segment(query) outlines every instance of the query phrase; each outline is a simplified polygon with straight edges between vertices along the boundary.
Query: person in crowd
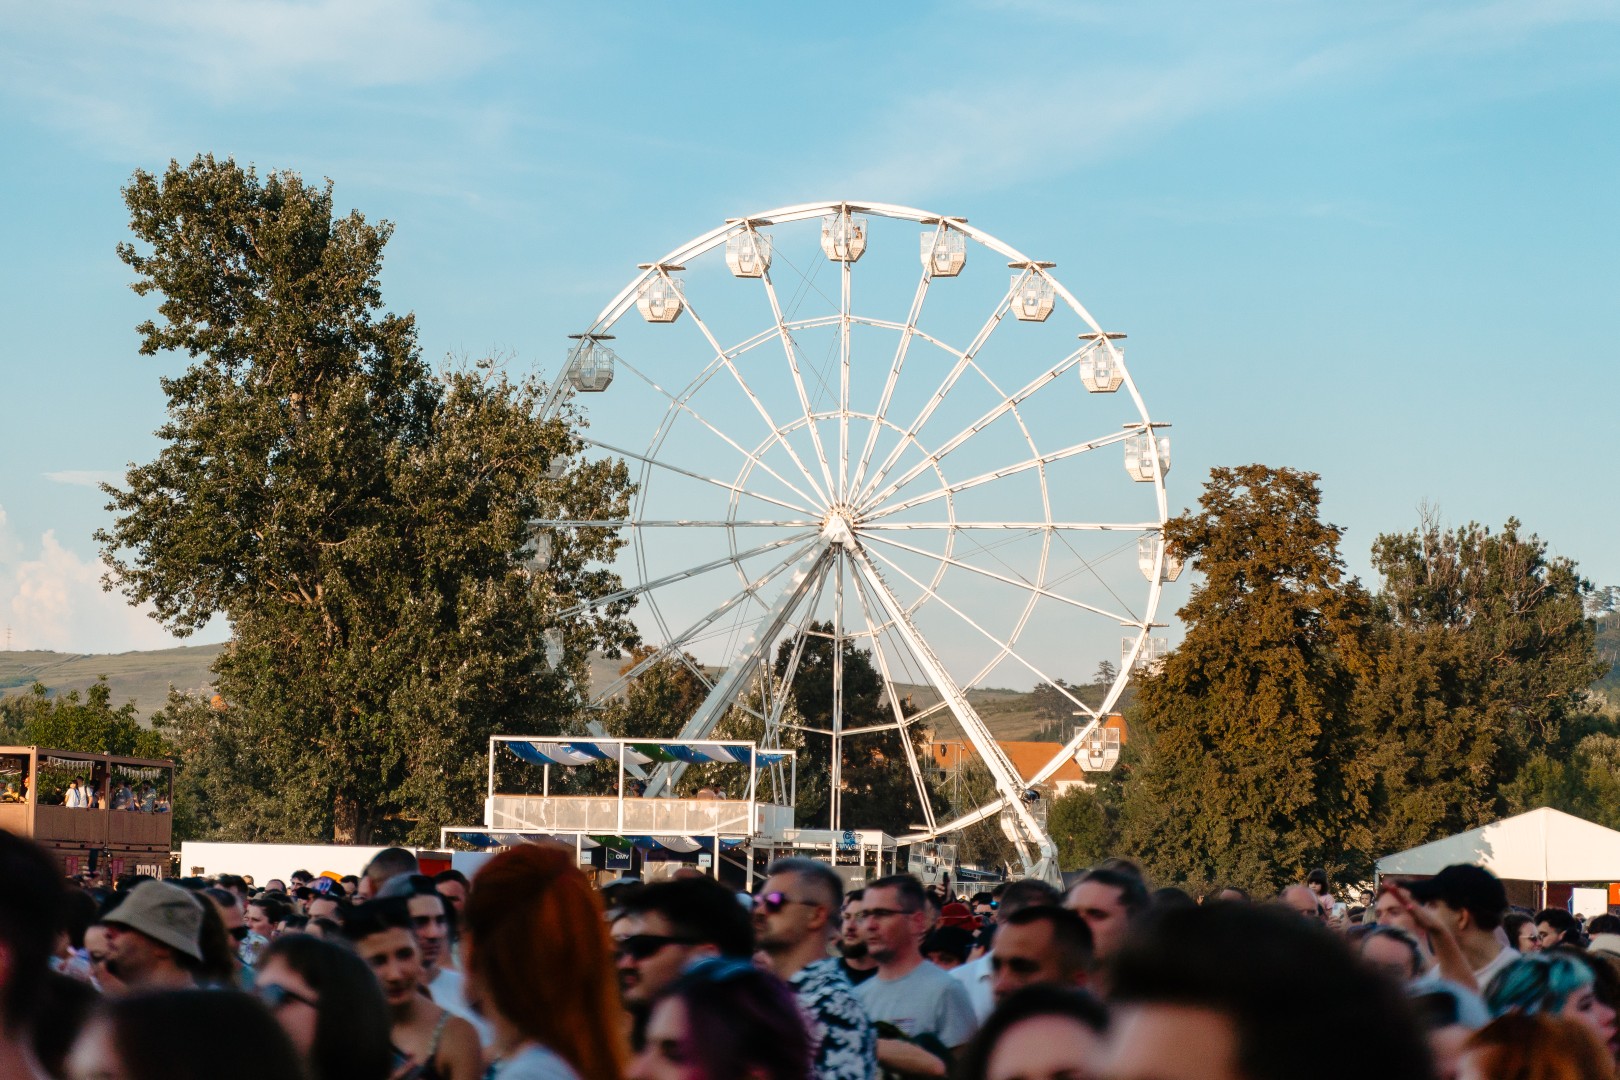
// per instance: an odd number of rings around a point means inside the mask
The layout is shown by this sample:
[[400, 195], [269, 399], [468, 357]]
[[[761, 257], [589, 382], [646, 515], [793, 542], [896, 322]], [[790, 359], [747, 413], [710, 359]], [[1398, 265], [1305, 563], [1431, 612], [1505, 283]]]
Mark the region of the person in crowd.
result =
[[435, 886], [457, 916], [461, 914], [471, 888], [470, 880], [461, 872], [452, 868], [440, 872], [433, 878]]
[[107, 966], [111, 956], [111, 940], [112, 932], [109, 927], [98, 923], [87, 929], [85, 937], [86, 951], [90, 966], [91, 984], [104, 995], [117, 996], [126, 992], [127, 988], [121, 979], [108, 970]]
[[[1056, 888], [1040, 880], [1029, 878], [1007, 884], [993, 907], [989, 907], [990, 915], [987, 919], [997, 932], [1013, 915], [1026, 908], [1061, 904], [1063, 896]], [[994, 937], [983, 955], [969, 961], [951, 973], [967, 988], [977, 1019], [981, 1022], [988, 1016], [994, 1005], [992, 954]], [[988, 903], [990, 894], [980, 894]]]
[[840, 930], [836, 944], [840, 969], [853, 986], [857, 986], [876, 974], [877, 964], [868, 954], [866, 944], [861, 935], [859, 913], [864, 897], [864, 889], [857, 889], [848, 893], [844, 898]]
[[1144, 913], [1150, 904], [1148, 891], [1140, 875], [1127, 869], [1105, 866], [1089, 871], [1071, 887], [1063, 905], [1083, 917], [1092, 933], [1094, 951], [1098, 961], [1106, 961], [1117, 950], [1134, 920]]
[[[577, 865], [574, 850], [561, 844], [525, 844], [495, 856], [482, 868], [465, 907], [464, 970], [469, 997], [493, 1026], [492, 1065], [484, 1080], [611, 1080], [621, 1075], [628, 1054], [624, 1032], [618, 1020], [616, 981], [609, 963], [609, 940], [600, 900]], [[536, 977], [536, 973], [557, 973], [558, 978]]]
[[89, 805], [88, 794], [78, 777], [72, 777], [64, 794], [63, 805], [67, 808], [85, 808]]
[[309, 1080], [387, 1080], [393, 1069], [392, 1022], [387, 1002], [369, 967], [346, 945], [305, 934], [289, 934], [277, 939], [261, 957], [253, 988], [283, 1028], [306, 1065]]
[[216, 1080], [225, 1073], [233, 1080], [286, 1080], [303, 1076], [302, 1065], [289, 1039], [262, 1004], [242, 992], [191, 990], [164, 990], [105, 1001], [92, 1015], [69, 1053], [66, 1075], [71, 1080]]
[[1235, 885], [1227, 885], [1219, 888], [1209, 895], [1207, 899], [1216, 901], [1239, 902], [1250, 902], [1252, 898], [1248, 891]]
[[203, 957], [193, 972], [199, 986], [245, 988], [251, 984], [251, 971], [240, 963], [237, 953], [237, 946], [230, 936], [216, 907], [212, 902], [198, 898], [202, 922], [197, 936]]
[[1491, 1020], [1477, 996], [1450, 985], [1441, 983], [1413, 993], [1409, 1001], [1425, 1036], [1437, 1080], [1458, 1080], [1468, 1041], [1477, 1030]]
[[1518, 911], [1511, 911], [1503, 917], [1502, 928], [1509, 944], [1522, 954], [1539, 951], [1540, 945], [1537, 933], [1536, 923], [1533, 917]]
[[139, 884], [120, 904], [102, 917], [101, 924], [107, 929], [107, 970], [131, 990], [182, 989], [195, 987], [205, 957], [201, 941], [204, 922], [203, 904], [184, 888], [164, 882], [150, 880]]
[[1426, 955], [1418, 940], [1406, 931], [1393, 926], [1373, 926], [1356, 941], [1356, 949], [1363, 961], [1384, 972], [1401, 985], [1408, 985], [1422, 978], [1426, 970]]
[[318, 893], [306, 904], [306, 913], [313, 919], [329, 919], [340, 925], [351, 906], [346, 897], [337, 891]]
[[216, 876], [215, 881], [216, 886], [231, 892], [237, 896], [239, 905], [245, 909], [249, 896], [249, 892], [246, 879], [242, 876], [229, 874], [221, 874]]
[[1315, 868], [1307, 874], [1304, 884], [1317, 900], [1320, 918], [1334, 928], [1339, 930], [1343, 927], [1347, 911], [1346, 905], [1333, 895], [1327, 871], [1323, 868]]
[[841, 879], [827, 864], [804, 858], [786, 858], [772, 863], [754, 905], [755, 940], [765, 959], [765, 966], [793, 990], [809, 1024], [814, 1065], [813, 1074], [819, 1080], [867, 1080], [877, 1072], [876, 1039], [868, 1014], [841, 969], [839, 960], [829, 955], [829, 944], [838, 932], [843, 893]]
[[279, 900], [262, 893], [249, 901], [243, 914], [244, 923], [251, 935], [256, 935], [267, 943], [273, 940], [278, 932], [278, 926], [288, 913], [288, 907]]
[[99, 903], [90, 893], [80, 888], [67, 888], [63, 892], [62, 929], [51, 963], [54, 970], [87, 983], [91, 980], [90, 962], [85, 944], [86, 932], [99, 916]]
[[1596, 1038], [1579, 1023], [1542, 1014], [1516, 1012], [1501, 1016], [1472, 1036], [1467, 1045], [1463, 1074], [1473, 1080], [1613, 1080], [1615, 1070], [1613, 1061]]
[[639, 1047], [639, 1037], [654, 998], [670, 985], [691, 962], [709, 956], [751, 957], [753, 950], [752, 916], [727, 888], [710, 878], [690, 878], [649, 884], [624, 906], [622, 917], [612, 925], [613, 950], [623, 1002], [632, 1019], [633, 1042]]
[[286, 895], [288, 890], [285, 882], [278, 878], [272, 878], [267, 881], [263, 891], [267, 893], [272, 893]]
[[1095, 998], [1076, 988], [1044, 984], [1022, 988], [1003, 1000], [964, 1052], [956, 1076], [961, 1080], [1073, 1080], [1096, 1075], [1103, 1049], [1107, 1020], [1106, 1010]]
[[[698, 961], [655, 1000], [648, 1022], [646, 1044], [625, 1076], [630, 1080], [806, 1080], [813, 1076], [811, 1038], [793, 994], [781, 980], [740, 958], [711, 957]], [[919, 909], [919, 922], [926, 918]]]
[[1360, 963], [1341, 940], [1319, 923], [1269, 905], [1213, 903], [1160, 912], [1134, 929], [1111, 959], [1109, 1037], [1101, 1072], [1111, 1080], [1296, 1080], [1304, 1072], [1316, 1080], [1433, 1080], [1427, 1047], [1401, 990], [1380, 973]]
[[301, 888], [307, 888], [311, 886], [314, 879], [312, 874], [306, 870], [300, 869], [295, 871], [289, 876], [289, 880], [294, 890]]
[[62, 926], [64, 884], [54, 858], [34, 842], [0, 830], [0, 1076], [30, 1080], [46, 1076], [37, 1058], [32, 1033], [33, 1011], [38, 1007], [47, 977], [51, 952]]
[[1288, 885], [1280, 891], [1274, 901], [1278, 906], [1293, 912], [1303, 918], [1314, 921], [1323, 921], [1323, 915], [1318, 896], [1308, 886], [1301, 884]]
[[260, 953], [269, 943], [266, 939], [251, 932], [246, 923], [244, 905], [240, 904], [235, 893], [216, 886], [201, 889], [200, 897], [210, 904], [218, 914], [239, 965], [242, 969], [250, 971], [254, 966]]
[[134, 809], [135, 795], [127, 781], [121, 781], [114, 795], [112, 809], [119, 811], [128, 811]]
[[905, 1038], [880, 1038], [878, 1042], [879, 1061], [886, 1069], [908, 1075], [944, 1076], [953, 1056], [972, 1036], [978, 1023], [964, 985], [924, 959], [919, 949], [927, 921], [922, 887], [915, 877], [900, 873], [879, 879], [866, 888], [860, 915], [863, 939], [878, 967], [876, 976], [857, 987], [857, 993], [873, 1021], [893, 1025]]
[[1578, 1022], [1586, 1026], [1604, 1046], [1612, 1047], [1616, 1039], [1616, 1011], [1598, 997], [1595, 972], [1577, 955], [1545, 950], [1537, 954], [1520, 956], [1497, 972], [1485, 989], [1485, 1001], [1494, 1017], [1511, 1012], [1547, 1014]]
[[408, 895], [411, 891], [409, 878], [419, 873], [419, 864], [416, 856], [407, 849], [396, 847], [390, 847], [379, 851], [366, 866], [358, 884], [357, 897], [362, 900], [366, 900]]
[[1017, 991], [1033, 985], [1054, 985], [1070, 989], [1086, 986], [1094, 959], [1093, 943], [1090, 928], [1080, 916], [1065, 908], [1045, 905], [1018, 909], [996, 933], [991, 952], [992, 990], [998, 1006]]
[[412, 875], [409, 879], [411, 890], [405, 899], [419, 947], [425, 988], [435, 1003], [470, 1023], [478, 1033], [481, 1044], [488, 1045], [494, 1034], [493, 1030], [468, 1002], [461, 972], [444, 965], [453, 947], [455, 916], [445, 898], [438, 892], [432, 879], [423, 875]]
[[390, 1011], [392, 1043], [400, 1066], [406, 1066], [411, 1080], [475, 1080], [483, 1075], [481, 1051], [476, 1031], [466, 1022], [442, 1008], [422, 993], [423, 975], [419, 949], [405, 900], [393, 898], [364, 904], [353, 912], [344, 929], [355, 949], [377, 978]]
[[938, 925], [924, 936], [921, 948], [925, 959], [946, 972], [953, 972], [966, 962], [973, 948], [974, 938], [970, 932], [959, 927]]
[[89, 982], [54, 971], [47, 972], [32, 1010], [31, 1035], [35, 1054], [45, 1074], [54, 1077], [63, 1076], [67, 1056], [101, 996]]
[[339, 878], [339, 883], [346, 896], [352, 899], [357, 898], [359, 893], [361, 878], [355, 875], [346, 875]]
[[1435, 915], [1456, 940], [1479, 988], [1487, 986], [1495, 974], [1520, 956], [1516, 949], [1499, 941], [1496, 934], [1508, 906], [1505, 889], [1497, 878], [1483, 868], [1467, 864], [1457, 864], [1445, 868], [1434, 877], [1412, 882], [1396, 895], [1398, 900], [1408, 898]]
[[1584, 947], [1585, 942], [1581, 926], [1573, 915], [1561, 908], [1547, 908], [1534, 914], [1538, 944], [1543, 951], [1561, 945]]
[[1593, 918], [1587, 925], [1587, 932], [1589, 936], [1588, 951], [1594, 954], [1600, 954], [1620, 959], [1620, 917], [1608, 914], [1603, 914]]

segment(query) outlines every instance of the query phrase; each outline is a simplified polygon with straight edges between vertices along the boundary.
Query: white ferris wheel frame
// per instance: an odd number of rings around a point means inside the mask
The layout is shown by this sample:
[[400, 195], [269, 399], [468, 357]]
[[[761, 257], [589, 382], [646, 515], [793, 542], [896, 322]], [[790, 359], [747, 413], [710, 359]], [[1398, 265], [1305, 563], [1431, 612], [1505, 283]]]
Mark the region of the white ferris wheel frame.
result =
[[[916, 442], [915, 435], [1010, 310], [1016, 282], [965, 350], [933, 338], [916, 326], [934, 273], [926, 265], [905, 323], [851, 313], [851, 260], [842, 260], [839, 314], [806, 319], [786, 319], [768, 268], [761, 275], [775, 324], [727, 350], [684, 296], [685, 309], [715, 356], [678, 395], [619, 357], [617, 361], [671, 402], [645, 454], [580, 435], [586, 446], [641, 464], [644, 477], [656, 466], [729, 490], [730, 517], [724, 520], [645, 519], [634, 511], [622, 521], [556, 520], [535, 523], [543, 528], [616, 527], [631, 529], [640, 582], [557, 614], [560, 621], [588, 607], [640, 596], [731, 563], [739, 574], [740, 590], [677, 634], [652, 605], [666, 642], [594, 697], [604, 701], [658, 661], [671, 657], [688, 665], [710, 692], [680, 733], [681, 740], [706, 738], [743, 693], [785, 629], [799, 628], [782, 691], [765, 716], [767, 738], [776, 729], [808, 632], [792, 618], [803, 608], [806, 625], [828, 586], [836, 593], [834, 640], [871, 638], [893, 722], [859, 728], [841, 727], [842, 648], [833, 648], [833, 730], [805, 728], [834, 738], [830, 792], [833, 828], [839, 828], [839, 739], [864, 732], [899, 729], [927, 825], [899, 841], [926, 841], [1001, 813], [1028, 875], [1057, 879], [1056, 847], [1023, 796], [1072, 759], [1117, 702], [1149, 641], [1165, 581], [1166, 545], [1158, 542], [1142, 617], [1113, 612], [954, 558], [950, 544], [959, 529], [1041, 531], [1043, 572], [1054, 533], [1067, 529], [1162, 534], [1169, 507], [1158, 439], [1147, 437], [1157, 518], [1146, 522], [1053, 522], [1045, 468], [1051, 462], [1168, 426], [1153, 420], [1122, 356], [1117, 369], [1139, 419], [1114, 433], [1045, 454], [1036, 449], [1016, 405], [1078, 363], [1082, 348], [1010, 395], [991, 382], [1003, 404], [933, 451]], [[1032, 778], [1023, 779], [909, 615], [929, 600], [940, 604], [997, 647], [983, 670], [965, 682], [970, 687], [1009, 656], [1064, 695], [1088, 721]], [[646, 284], [742, 233], [839, 214], [864, 214], [957, 230], [1028, 276], [1039, 276], [1098, 339], [1107, 336], [1092, 315], [1050, 271], [1055, 264], [1038, 261], [962, 219], [888, 203], [835, 200], [800, 204], [732, 219], [645, 265], [576, 339], [598, 341], [633, 308]], [[1015, 645], [1038, 599], [1044, 597], [1116, 618], [1136, 635], [1099, 707], [1087, 707], [1019, 653]], [[997, 798], [945, 822], [936, 821], [906, 728], [944, 709], [950, 711], [996, 782]], [[1016, 625], [1005, 640], [980, 625], [935, 590], [947, 566], [983, 575], [1032, 592]], [[1027, 469], [1038, 469], [1046, 521], [956, 522], [952, 494]], [[1010, 409], [1035, 454], [1025, 461], [950, 484], [938, 461], [984, 426]], [[958, 359], [930, 405], [903, 431], [884, 415], [912, 338], [921, 338]], [[733, 447], [746, 461], [736, 481], [705, 475], [658, 458], [657, 451], [675, 416], [687, 414]], [[901, 332], [881, 403], [869, 413], [849, 407], [850, 331], [857, 324]], [[727, 370], [774, 434], [754, 448], [742, 446], [686, 403], [709, 379]], [[729, 550], [711, 561], [649, 581], [641, 529], [723, 527]], [[836, 410], [812, 410], [791, 333], [820, 325], [840, 328], [839, 398]], [[775, 341], [785, 349], [802, 412], [785, 425], [777, 424], [737, 366], [739, 356]], [[685, 647], [742, 604], [753, 602], [766, 610], [724, 671], [714, 680], [686, 661]], [[899, 637], [941, 698], [937, 704], [905, 716], [879, 638], [886, 630]], [[870, 537], [875, 543], [917, 553], [940, 563], [932, 582], [919, 581], [893, 561], [855, 541], [851, 529], [904, 536], [910, 530], [945, 529], [945, 555], [886, 537]], [[931, 467], [941, 481], [941, 490], [884, 508], [882, 500]], [[935, 498], [946, 501], [944, 521], [883, 523], [882, 518]], [[564, 364], [550, 385], [542, 410], [550, 416], [575, 395]], [[737, 520], [738, 499], [745, 494], [789, 512], [764, 520]], [[763, 470], [806, 505], [743, 487], [755, 469]], [[785, 478], [762, 459], [773, 444], [781, 444], [802, 476]], [[739, 548], [739, 528], [797, 529], [767, 543]], [[880, 428], [886, 424], [903, 435], [881, 466], [872, 460]], [[878, 562], [907, 579], [920, 596], [908, 606], [888, 584]], [[678, 778], [684, 767], [677, 763], [656, 770], [645, 793], [655, 797]], [[785, 436], [807, 426], [817, 459], [806, 464]], [[851, 471], [850, 421], [869, 421], [865, 446]], [[820, 421], [838, 421], [837, 470], [822, 437]], [[867, 630], [843, 624], [844, 597], [854, 594]], [[889, 477], [909, 442], [924, 456], [897, 479]], [[743, 559], [781, 555], [763, 574], [749, 575]], [[852, 527], [850, 518], [869, 506], [882, 510]]]

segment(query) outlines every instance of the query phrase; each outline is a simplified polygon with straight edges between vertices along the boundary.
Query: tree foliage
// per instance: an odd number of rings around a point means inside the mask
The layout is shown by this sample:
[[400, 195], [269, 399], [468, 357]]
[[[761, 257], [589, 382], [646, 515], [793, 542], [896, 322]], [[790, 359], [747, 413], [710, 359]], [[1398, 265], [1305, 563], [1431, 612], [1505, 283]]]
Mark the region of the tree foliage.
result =
[[1544, 541], [1520, 535], [1520, 522], [1510, 519], [1499, 533], [1473, 523], [1447, 532], [1431, 519], [1412, 532], [1379, 536], [1372, 559], [1384, 582], [1377, 596], [1376, 665], [1362, 684], [1359, 706], [1379, 771], [1382, 846], [1394, 851], [1497, 819], [1508, 810], [1508, 788], [1537, 752], [1559, 744], [1567, 724], [1583, 710], [1588, 687], [1603, 673], [1585, 603], [1591, 589], [1568, 559], [1548, 556]]
[[170, 750], [160, 735], [140, 724], [133, 701], [113, 708], [110, 687], [104, 675], [82, 694], [75, 689], [53, 697], [46, 686], [35, 681], [27, 694], [0, 699], [0, 744], [29, 745], [67, 751], [153, 758], [167, 758]]
[[1137, 702], [1152, 742], [1125, 795], [1124, 842], [1160, 879], [1197, 884], [1226, 881], [1265, 891], [1318, 865], [1363, 870], [1369, 856], [1369, 770], [1359, 757], [1350, 704], [1368, 603], [1358, 584], [1345, 580], [1338, 545], [1342, 530], [1319, 519], [1320, 497], [1315, 474], [1254, 465], [1214, 469], [1197, 512], [1171, 520], [1165, 533], [1174, 550], [1203, 573], [1180, 613], [1187, 635], [1158, 673], [1142, 679]]
[[[616, 649], [633, 642], [624, 602], [604, 602], [558, 625], [554, 612], [610, 594], [619, 582], [601, 568], [620, 544], [611, 529], [580, 530], [554, 540], [549, 570], [533, 573], [531, 521], [549, 517], [604, 519], [621, 515], [630, 486], [622, 463], [592, 463], [553, 480], [547, 466], [580, 448], [565, 418], [541, 419], [537, 383], [511, 381], [491, 362], [436, 375], [418, 356], [413, 317], [384, 312], [379, 277], [391, 225], [333, 214], [332, 191], [281, 171], [267, 176], [206, 155], [157, 177], [140, 171], [124, 192], [136, 241], [118, 247], [141, 295], [157, 295], [157, 318], [139, 326], [142, 354], [182, 351], [191, 361], [182, 374], [161, 380], [169, 408], [157, 459], [128, 469], [124, 488], [107, 486], [115, 524], [97, 535], [112, 569], [107, 581], [183, 635], [223, 615], [233, 635], [216, 668], [239, 758], [255, 763], [233, 793], [216, 796], [244, 807], [227, 831], [363, 842], [384, 836], [433, 835], [437, 824], [475, 817], [483, 789], [486, 737], [498, 731], [558, 731], [574, 708], [589, 648]], [[220, 724], [190, 708], [176, 708], [167, 719], [175, 740], [200, 754]], [[555, 624], [566, 633], [565, 657], [555, 668], [546, 661], [541, 634]]]

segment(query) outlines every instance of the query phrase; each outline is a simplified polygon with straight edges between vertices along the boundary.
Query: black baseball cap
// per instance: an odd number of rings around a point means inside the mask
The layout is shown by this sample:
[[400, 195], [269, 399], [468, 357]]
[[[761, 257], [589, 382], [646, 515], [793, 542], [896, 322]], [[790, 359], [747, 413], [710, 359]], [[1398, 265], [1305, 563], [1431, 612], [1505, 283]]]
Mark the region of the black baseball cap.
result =
[[1485, 930], [1493, 930], [1498, 927], [1508, 906], [1506, 891], [1500, 880], [1483, 868], [1470, 864], [1457, 864], [1445, 868], [1432, 878], [1408, 882], [1405, 886], [1416, 901], [1424, 904], [1439, 901], [1458, 911], [1468, 911], [1476, 925]]

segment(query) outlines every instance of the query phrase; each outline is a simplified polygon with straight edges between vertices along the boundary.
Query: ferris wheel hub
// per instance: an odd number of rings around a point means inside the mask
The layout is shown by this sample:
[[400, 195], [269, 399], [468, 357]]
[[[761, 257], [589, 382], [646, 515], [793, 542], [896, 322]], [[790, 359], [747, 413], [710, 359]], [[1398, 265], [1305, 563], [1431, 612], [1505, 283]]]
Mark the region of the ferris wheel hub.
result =
[[830, 546], [841, 546], [852, 552], [858, 549], [852, 522], [848, 512], [842, 508], [834, 508], [827, 513], [822, 523], [821, 538]]

